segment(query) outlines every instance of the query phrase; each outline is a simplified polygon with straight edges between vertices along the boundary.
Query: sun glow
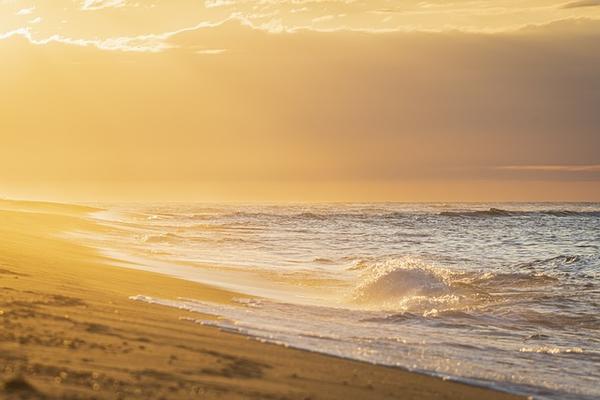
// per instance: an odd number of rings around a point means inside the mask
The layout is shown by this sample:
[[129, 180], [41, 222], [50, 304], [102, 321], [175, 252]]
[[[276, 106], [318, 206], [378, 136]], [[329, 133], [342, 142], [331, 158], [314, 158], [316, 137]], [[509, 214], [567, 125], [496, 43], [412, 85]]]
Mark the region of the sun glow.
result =
[[581, 169], [580, 165], [598, 165], [598, 85], [599, 56], [595, 48], [600, 31], [600, 8], [588, 2], [524, 1], [395, 2], [380, 0], [366, 2], [270, 1], [74, 1], [41, 2], [21, 0], [0, 2], [0, 55], [3, 61], [0, 83], [4, 97], [11, 99], [0, 111], [0, 177], [5, 195], [62, 198], [129, 197], [163, 197], [165, 183], [175, 198], [322, 200], [378, 199], [382, 200], [489, 199], [490, 193], [504, 199], [598, 199], [598, 169]]

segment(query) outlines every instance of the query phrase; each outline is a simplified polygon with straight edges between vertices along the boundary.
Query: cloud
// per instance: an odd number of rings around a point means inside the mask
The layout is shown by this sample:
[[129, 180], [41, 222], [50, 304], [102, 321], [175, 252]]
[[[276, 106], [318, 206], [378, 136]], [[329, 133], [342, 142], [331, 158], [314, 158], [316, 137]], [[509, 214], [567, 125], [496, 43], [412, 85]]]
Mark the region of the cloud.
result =
[[206, 8], [215, 8], [233, 5], [235, 4], [235, 1], [231, 0], [205, 0], [205, 4], [204, 2]]
[[32, 14], [35, 9], [35, 7], [31, 7], [27, 8], [24, 8], [19, 10], [16, 14], [20, 16], [27, 15], [28, 15]]
[[223, 54], [227, 52], [227, 49], [200, 49], [202, 50], [198, 50], [194, 53], [198, 54], [203, 55], [218, 55]]
[[563, 9], [572, 9], [576, 8], [593, 7], [600, 6], [600, 0], [583, 0], [579, 1], [574, 1], [564, 4], [559, 8]]
[[513, 33], [526, 35], [533, 34], [540, 36], [548, 36], [567, 35], [573, 37], [581, 37], [598, 36], [600, 33], [600, 19], [596, 18], [582, 17], [574, 17], [555, 20], [544, 24], [529, 24], [513, 31]]
[[29, 28], [21, 28], [8, 32], [0, 33], [0, 40], [4, 40], [19, 36], [24, 38], [34, 45], [47, 45], [53, 43], [58, 43], [71, 46], [84, 47], [96, 47], [97, 49], [109, 51], [132, 52], [138, 53], [142, 52], [155, 53], [174, 47], [174, 45], [166, 42], [170, 34], [160, 35], [143, 35], [131, 37], [120, 37], [104, 39], [83, 39], [71, 38], [56, 34], [42, 39], [35, 38]]
[[590, 165], [519, 165], [503, 166], [497, 167], [498, 170], [513, 171], [522, 171], [545, 172], [571, 172], [575, 173], [582, 172], [600, 172], [600, 164], [592, 164]]
[[[158, 34], [191, 26], [203, 19], [214, 23], [222, 20], [229, 16], [237, 16], [251, 22], [253, 26], [276, 32], [292, 31], [303, 29], [317, 29], [323, 31], [432, 31], [446, 31], [455, 30], [490, 33], [511, 30], [526, 24], [543, 24], [556, 19], [561, 0], [554, 0], [553, 4], [541, 5], [539, 0], [525, 0], [509, 5], [499, 1], [474, 1], [466, 0], [444, 1], [429, 1], [409, 0], [398, 2], [387, 0], [371, 0], [367, 1], [347, 0], [148, 0], [54, 0], [50, 2], [15, 0], [0, 0], [0, 14], [14, 14], [32, 4], [38, 6], [34, 13], [44, 19], [35, 32], [46, 35], [59, 34], [74, 38], [95, 38], [120, 37], [147, 34]], [[22, 26], [21, 20], [15, 17], [12, 24], [6, 24], [5, 31]], [[600, 17], [600, 9], [586, 11], [587, 17]], [[577, 12], [563, 12], [564, 16], [582, 15]]]
[[115, 8], [122, 7], [126, 5], [126, 0], [84, 0], [81, 9], [90, 11], [102, 9], [107, 8]]
[[600, 181], [600, 164], [536, 164], [534, 165], [509, 165], [496, 167], [490, 169], [490, 177], [496, 178], [526, 180], [535, 180], [558, 181], [572, 182], [577, 181]]
[[[250, 26], [246, 20], [237, 16], [228, 17], [221, 21], [213, 22], [204, 21], [188, 27], [162, 33], [89, 39], [85, 38], [70, 37], [60, 34], [55, 34], [44, 37], [39, 37], [35, 35], [30, 28], [24, 27], [5, 32], [0, 32], [0, 40], [8, 39], [16, 36], [20, 36], [26, 39], [31, 43], [35, 45], [45, 45], [53, 43], [58, 43], [81, 47], [94, 47], [100, 50], [127, 52], [136, 52], [157, 53], [178, 47], [175, 43], [170, 40], [171, 38], [187, 32], [192, 32], [208, 28], [214, 28], [230, 21], [236, 21], [245, 25]], [[216, 54], [219, 52], [224, 53], [223, 49], [220, 48], [215, 50], [210, 50], [207, 54]], [[29, 22], [38, 24], [41, 20], [41, 16]]]
[[[163, 34], [84, 42], [54, 36], [56, 44], [43, 49], [18, 40], [0, 46], [3, 69], [0, 85], [9, 99], [0, 122], [3, 139], [0, 154], [15, 160], [28, 156], [26, 142], [34, 140], [49, 151], [30, 160], [39, 176], [105, 177], [105, 169], [130, 179], [168, 179], [177, 175], [188, 181], [204, 179], [351, 179], [519, 179], [570, 180], [597, 179], [597, 170], [568, 172], [562, 170], [600, 165], [599, 153], [600, 55], [596, 50], [600, 34], [597, 21], [578, 21], [590, 28], [573, 31], [597, 33], [564, 35], [555, 27], [538, 27], [535, 34], [520, 32], [500, 34], [400, 32], [372, 33], [350, 31], [322, 32], [307, 29], [273, 34], [233, 19], [216, 25], [206, 24]], [[228, 49], [224, 55], [202, 56], [211, 50]], [[12, 170], [0, 156], [0, 174]], [[51, 161], [63, 158], [64, 172]], [[130, 50], [128, 54], [118, 51], [95, 51], [92, 46], [106, 50]], [[12, 33], [32, 39], [30, 31]], [[18, 59], [12, 56], [15, 46], [21, 46]]]

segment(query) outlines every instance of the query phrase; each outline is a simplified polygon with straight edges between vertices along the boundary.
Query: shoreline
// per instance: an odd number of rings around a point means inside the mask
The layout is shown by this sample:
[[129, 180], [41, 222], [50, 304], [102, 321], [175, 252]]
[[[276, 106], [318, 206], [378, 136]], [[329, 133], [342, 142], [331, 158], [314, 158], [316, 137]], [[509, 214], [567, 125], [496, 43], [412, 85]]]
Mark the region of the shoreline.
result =
[[159, 399], [197, 398], [258, 399], [338, 399], [359, 398], [470, 399], [474, 398], [505, 399], [525, 398], [503, 392], [411, 371], [262, 342], [245, 336], [185, 321], [182, 317], [200, 314], [132, 301], [128, 297], [140, 293], [163, 298], [190, 297], [213, 302], [229, 303], [235, 292], [148, 272], [117, 267], [91, 249], [58, 236], [63, 231], [101, 229], [80, 217], [92, 210], [85, 207], [41, 203], [0, 201], [0, 327], [0, 395], [12, 399], [38, 398]]

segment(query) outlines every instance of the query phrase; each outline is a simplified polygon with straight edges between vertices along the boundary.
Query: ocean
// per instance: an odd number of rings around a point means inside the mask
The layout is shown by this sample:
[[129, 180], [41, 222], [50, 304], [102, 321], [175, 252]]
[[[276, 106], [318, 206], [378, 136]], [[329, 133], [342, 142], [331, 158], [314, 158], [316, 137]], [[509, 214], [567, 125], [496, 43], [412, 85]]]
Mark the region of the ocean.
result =
[[268, 342], [390, 366], [545, 399], [600, 399], [600, 204], [548, 203], [458, 204], [401, 204], [397, 203], [281, 205], [199, 204], [172, 203], [168, 204], [108, 204], [90, 217], [107, 227], [105, 234], [78, 234], [81, 238], [129, 268], [144, 269], [233, 290], [240, 294], [233, 305], [221, 305], [197, 299], [161, 299], [148, 297], [141, 286], [131, 299], [215, 315], [217, 319], [192, 318], [190, 322], [206, 324]]

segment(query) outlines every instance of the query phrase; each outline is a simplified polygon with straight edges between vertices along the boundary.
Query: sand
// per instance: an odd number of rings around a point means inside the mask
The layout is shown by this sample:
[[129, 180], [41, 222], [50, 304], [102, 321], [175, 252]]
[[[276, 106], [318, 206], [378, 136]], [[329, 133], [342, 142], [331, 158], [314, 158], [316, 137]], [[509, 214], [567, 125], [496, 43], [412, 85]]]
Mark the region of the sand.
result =
[[376, 366], [268, 344], [193, 323], [181, 318], [192, 315], [184, 311], [131, 301], [127, 297], [141, 293], [166, 298], [189, 297], [227, 303], [236, 293], [151, 273], [112, 266], [111, 261], [65, 235], [68, 231], [94, 231], [102, 228], [80, 218], [94, 209], [85, 207], [29, 202], [0, 201], [0, 398], [17, 399], [293, 399], [508, 399], [517, 397], [503, 393], [408, 372], [400, 369]]

